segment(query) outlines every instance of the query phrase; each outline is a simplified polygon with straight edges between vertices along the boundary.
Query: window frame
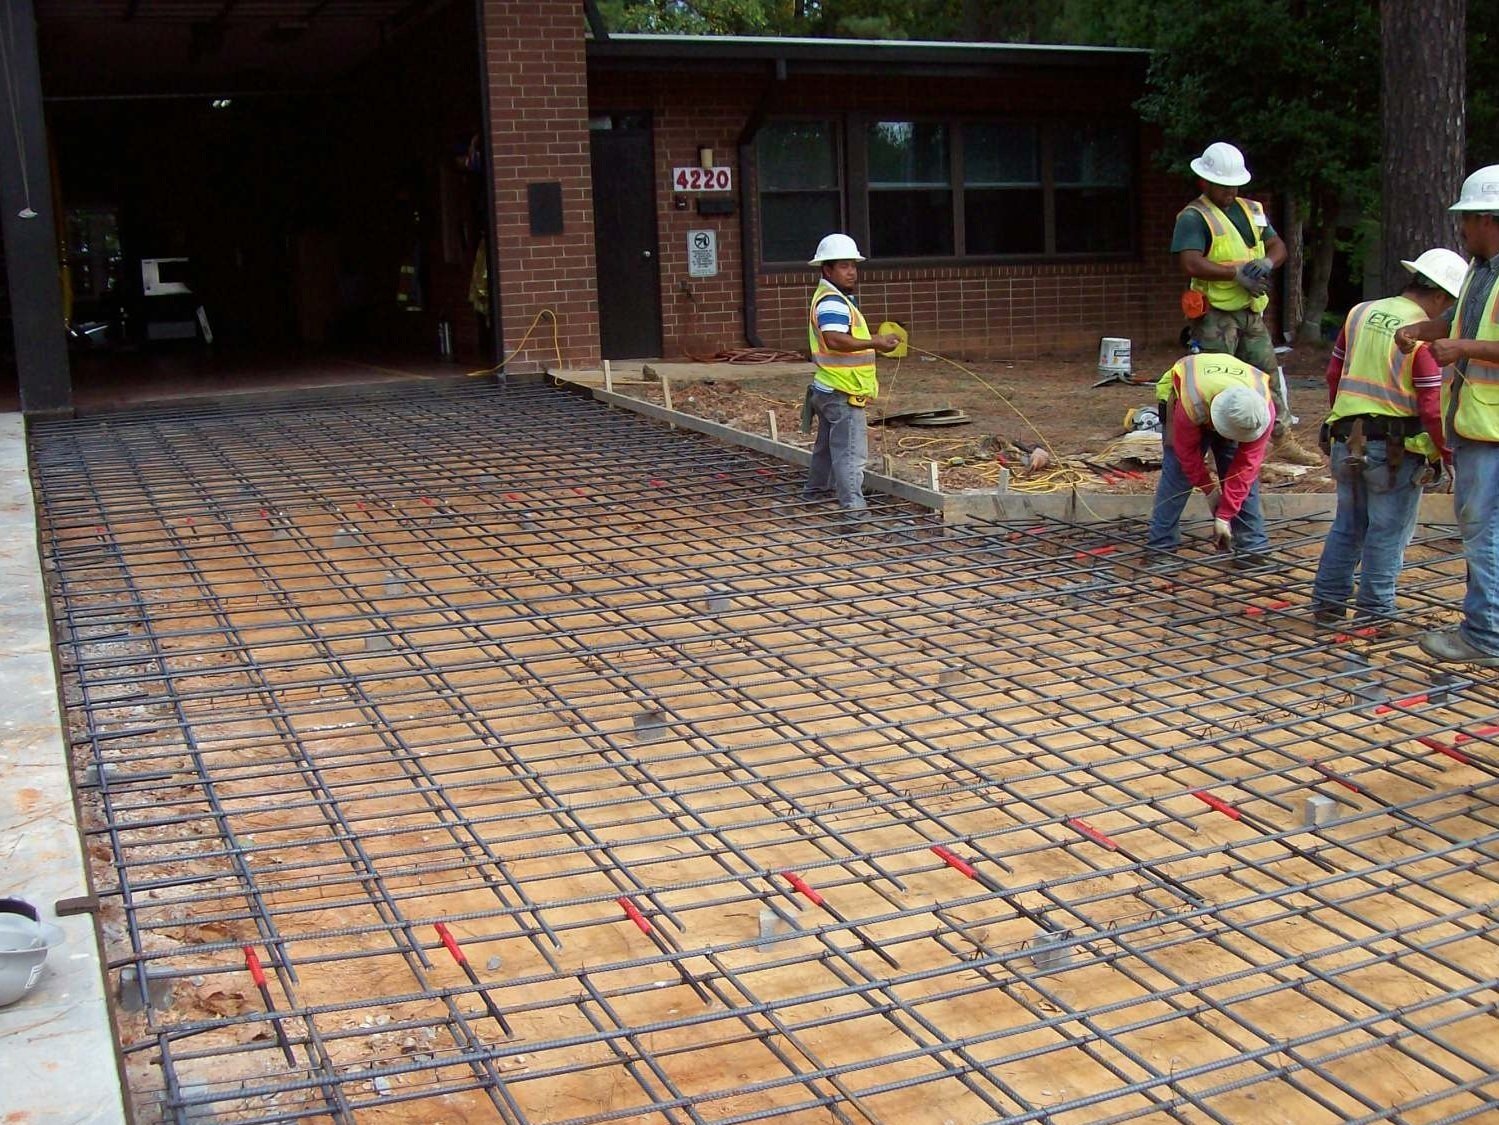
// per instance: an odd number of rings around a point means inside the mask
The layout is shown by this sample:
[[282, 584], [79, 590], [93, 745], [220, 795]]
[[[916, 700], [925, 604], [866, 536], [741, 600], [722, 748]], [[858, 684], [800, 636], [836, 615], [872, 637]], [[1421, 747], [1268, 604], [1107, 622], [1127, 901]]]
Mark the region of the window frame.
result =
[[[768, 191], [780, 195], [822, 195], [832, 190], [836, 195], [841, 228], [853, 226], [850, 210], [849, 169], [846, 142], [846, 114], [798, 113], [779, 115], [765, 122], [763, 129], [784, 122], [824, 123], [831, 126], [836, 186], [830, 189], [786, 189], [766, 188], [760, 171], [758, 149], [755, 155], [754, 217], [755, 255], [759, 268], [783, 270], [789, 267], [805, 268], [807, 260], [773, 260], [764, 258], [765, 232], [763, 200]], [[807, 249], [809, 255], [815, 247]]]
[[[980, 124], [1024, 124], [1036, 126], [1038, 137], [1045, 248], [1039, 253], [968, 254], [962, 250], [950, 255], [878, 258], [881, 266], [909, 268], [1029, 264], [1038, 265], [1138, 261], [1141, 257], [1141, 174], [1144, 164], [1140, 147], [1139, 120], [1123, 115], [996, 113], [917, 113], [894, 111], [852, 111], [839, 114], [778, 114], [768, 124], [781, 121], [815, 121], [832, 123], [840, 196], [840, 211], [848, 231], [862, 247], [872, 247], [869, 226], [868, 126], [883, 120], [944, 125], [948, 131], [949, 171], [954, 247], [967, 248], [967, 219], [965, 203], [965, 126]], [[1128, 193], [1128, 246], [1118, 250], [1083, 252], [1057, 252], [1056, 195], [1058, 188], [1054, 163], [1054, 147], [1057, 130], [1082, 123], [1110, 124], [1123, 132], [1131, 159]], [[755, 198], [758, 258], [765, 244], [758, 167]], [[759, 259], [758, 268], [769, 273], [803, 268], [803, 262]]]

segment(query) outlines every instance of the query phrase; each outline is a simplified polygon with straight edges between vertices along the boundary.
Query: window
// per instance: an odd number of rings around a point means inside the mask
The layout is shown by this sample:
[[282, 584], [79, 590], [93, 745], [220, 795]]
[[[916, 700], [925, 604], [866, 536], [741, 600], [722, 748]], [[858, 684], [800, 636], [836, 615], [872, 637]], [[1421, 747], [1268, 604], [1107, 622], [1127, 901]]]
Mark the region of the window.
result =
[[1056, 223], [1056, 249], [1058, 253], [1108, 253], [1130, 250], [1133, 242], [1131, 195], [1133, 165], [1129, 132], [1117, 126], [1095, 123], [1082, 123], [1056, 126], [1053, 135]]
[[1045, 252], [1044, 186], [1042, 182], [1039, 128], [1033, 124], [967, 124], [963, 128], [965, 251], [968, 255], [1040, 254]]
[[851, 113], [845, 121], [778, 121], [763, 127], [757, 139], [762, 262], [801, 263], [823, 235], [840, 230], [851, 234], [872, 258], [884, 259], [981, 259], [1062, 256], [1120, 256], [1135, 250], [1136, 142], [1133, 126], [1120, 120], [1011, 119], [875, 120]]
[[948, 132], [946, 125], [905, 121], [882, 121], [869, 124], [866, 131], [869, 241], [871, 256], [887, 258], [949, 256], [954, 252], [953, 200]]
[[831, 121], [782, 121], [765, 126], [757, 137], [757, 151], [762, 259], [766, 261], [805, 261], [825, 234], [843, 229], [841, 188], [836, 128]]

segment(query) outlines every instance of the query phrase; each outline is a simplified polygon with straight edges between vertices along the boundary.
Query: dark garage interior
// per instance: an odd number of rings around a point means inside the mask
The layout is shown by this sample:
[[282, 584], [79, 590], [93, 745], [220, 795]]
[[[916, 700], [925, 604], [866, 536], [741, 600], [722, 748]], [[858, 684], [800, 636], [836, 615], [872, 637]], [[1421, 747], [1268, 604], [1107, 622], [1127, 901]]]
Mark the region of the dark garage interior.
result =
[[75, 399], [81, 408], [118, 401], [281, 384], [425, 374], [491, 362], [486, 238], [491, 211], [481, 145], [483, 122], [475, 5], [464, 0], [273, 0], [241, 5], [234, 0], [120, 0], [108, 3], [36, 0], [38, 39], [64, 275], [63, 286]]

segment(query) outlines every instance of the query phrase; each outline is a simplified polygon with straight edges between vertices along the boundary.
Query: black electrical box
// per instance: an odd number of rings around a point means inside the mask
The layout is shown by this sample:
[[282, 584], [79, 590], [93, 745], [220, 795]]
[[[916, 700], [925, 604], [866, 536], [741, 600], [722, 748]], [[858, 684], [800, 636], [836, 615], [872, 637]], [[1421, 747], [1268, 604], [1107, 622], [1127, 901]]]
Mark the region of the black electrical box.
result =
[[530, 234], [535, 235], [552, 235], [564, 233], [561, 182], [528, 183], [527, 192]]
[[731, 215], [735, 213], [736, 204], [733, 198], [716, 198], [705, 197], [697, 199], [697, 213], [704, 215]]

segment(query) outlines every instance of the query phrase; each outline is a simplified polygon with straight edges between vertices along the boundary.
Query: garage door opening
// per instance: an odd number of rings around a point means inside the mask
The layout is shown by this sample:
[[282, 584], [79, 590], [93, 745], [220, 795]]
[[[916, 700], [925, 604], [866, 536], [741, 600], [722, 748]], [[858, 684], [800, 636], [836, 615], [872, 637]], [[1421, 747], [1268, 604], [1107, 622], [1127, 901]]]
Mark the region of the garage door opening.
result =
[[490, 207], [475, 8], [460, 2], [261, 3], [241, 13], [233, 0], [185, 4], [146, 0], [110, 5], [107, 17], [63, 0], [38, 0], [38, 33], [54, 173], [74, 397], [81, 409], [146, 398], [449, 374], [493, 363], [487, 264]]

